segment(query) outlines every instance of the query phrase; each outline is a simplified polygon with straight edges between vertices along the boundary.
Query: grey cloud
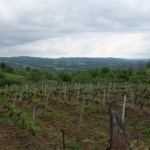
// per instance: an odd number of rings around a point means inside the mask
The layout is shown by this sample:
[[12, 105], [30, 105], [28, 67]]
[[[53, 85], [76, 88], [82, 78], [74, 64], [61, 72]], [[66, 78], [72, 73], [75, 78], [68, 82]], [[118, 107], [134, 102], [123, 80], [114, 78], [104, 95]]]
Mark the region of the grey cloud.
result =
[[[39, 49], [39, 53], [46, 56], [47, 55], [47, 51], [52, 54], [61, 55], [65, 55], [72, 48], [70, 45], [71, 43], [76, 45], [78, 50], [78, 55], [87, 54], [85, 55], [91, 54], [91, 49], [95, 55], [100, 48], [105, 50], [105, 54], [111, 53], [107, 45], [111, 46], [116, 34], [120, 33], [125, 35], [133, 31], [137, 32], [141, 38], [141, 43], [140, 48], [143, 52], [143, 56], [149, 55], [149, 53], [145, 52], [148, 49], [150, 36], [150, 32], [145, 31], [142, 29], [150, 29], [150, 0], [94, 0], [96, 1], [90, 0], [29, 0], [31, 1], [23, 0], [1, 0], [0, 3], [0, 55], [6, 55], [10, 49], [13, 49], [12, 54], [18, 55], [23, 55], [24, 51], [31, 55], [35, 55], [37, 47], [33, 44], [41, 43], [44, 47], [44, 44], [48, 45], [45, 51], [41, 52]], [[98, 35], [97, 36], [97, 32], [103, 34], [105, 38], [107, 35], [112, 37], [111, 39], [107, 38], [104, 42], [103, 38]], [[132, 48], [132, 47], [124, 45], [118, 47], [124, 49], [128, 51], [127, 47]], [[90, 39], [91, 33], [96, 36]], [[58, 43], [62, 41], [66, 44], [62, 45]], [[98, 44], [98, 37], [100, 40], [101, 45]], [[139, 49], [135, 43], [135, 49]], [[107, 31], [109, 33], [103, 33], [103, 31]], [[78, 41], [78, 43], [74, 43], [74, 40]], [[130, 40], [132, 41], [127, 44], [131, 44], [134, 41]], [[80, 40], [76, 39], [76, 35]], [[119, 41], [119, 37], [115, 40]], [[54, 48], [52, 42], [52, 41], [54, 41]], [[63, 51], [65, 48], [69, 50]], [[86, 37], [88, 40], [84, 41]], [[119, 50], [115, 44], [117, 50]], [[145, 39], [147, 43], [144, 42]], [[45, 43], [43, 42], [45, 39]]]
[[6, 25], [11, 28], [28, 28], [32, 29], [37, 28], [43, 28], [47, 27], [51, 29], [51, 28], [68, 29], [79, 29], [84, 28], [101, 29], [101, 28], [105, 29], [110, 28], [114, 29], [119, 27], [120, 28], [142, 28], [149, 27], [150, 19], [150, 2], [147, 0], [121, 0], [123, 1], [117, 0], [94, 1], [92, 0], [76, 0], [78, 1], [70, 0], [64, 0], [58, 1], [50, 0], [52, 1], [46, 0], [42, 1], [38, 0], [33, 0], [29, 1], [21, 0], [19, 2], [15, 0], [11, 1], [10, 0], [5, 2], [3, 0], [1, 5], [3, 11], [0, 11], [6, 18], [2, 17], [0, 19], [1, 25]]

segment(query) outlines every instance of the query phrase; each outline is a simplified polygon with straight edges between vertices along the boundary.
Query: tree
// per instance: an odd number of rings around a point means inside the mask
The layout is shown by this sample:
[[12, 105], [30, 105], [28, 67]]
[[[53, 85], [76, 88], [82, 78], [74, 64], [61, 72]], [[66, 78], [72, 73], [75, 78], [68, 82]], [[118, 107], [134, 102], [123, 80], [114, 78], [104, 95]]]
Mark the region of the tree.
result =
[[70, 77], [69, 73], [65, 72], [61, 71], [63, 72], [59, 72], [57, 75], [58, 79], [65, 82], [71, 82], [71, 75]]
[[109, 67], [102, 67], [101, 72], [101, 73], [105, 74], [110, 72], [110, 71]]
[[29, 72], [32, 70], [30, 66], [28, 66], [24, 69]]
[[93, 79], [89, 72], [87, 71], [79, 71], [72, 74], [72, 81], [75, 82], [88, 83], [93, 81]]
[[0, 67], [2, 70], [6, 68], [7, 65], [3, 62], [1, 62], [0, 65]]
[[51, 80], [53, 80], [54, 76], [53, 78], [53, 74], [47, 71], [46, 70], [45, 75], [46, 79]]
[[37, 69], [33, 69], [30, 73], [29, 75], [29, 79], [34, 82], [38, 82], [43, 79], [44, 79], [43, 75], [41, 71]]
[[9, 72], [9, 73], [13, 72], [14, 69], [9, 65], [3, 62], [0, 63], [0, 68], [2, 71]]
[[99, 69], [98, 68], [94, 68], [94, 69], [89, 70], [89, 73], [92, 77], [93, 78], [97, 77], [99, 74]]
[[129, 76], [132, 76], [134, 72], [134, 70], [132, 66], [130, 65], [128, 69]]
[[116, 71], [117, 75], [117, 76], [120, 81], [127, 82], [129, 79], [129, 73], [128, 69], [119, 69]]

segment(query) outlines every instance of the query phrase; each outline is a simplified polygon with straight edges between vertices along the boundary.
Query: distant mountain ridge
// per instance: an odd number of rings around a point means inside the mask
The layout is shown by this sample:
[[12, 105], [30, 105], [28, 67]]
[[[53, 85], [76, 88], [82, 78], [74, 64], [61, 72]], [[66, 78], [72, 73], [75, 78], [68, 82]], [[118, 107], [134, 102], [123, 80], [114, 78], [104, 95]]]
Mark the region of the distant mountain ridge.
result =
[[124, 67], [129, 67], [131, 66], [135, 68], [141, 67], [144, 63], [148, 61], [148, 59], [126, 59], [109, 57], [107, 58], [99, 58], [81, 57], [71, 57], [63, 58], [65, 57], [59, 58], [48, 58], [32, 57], [24, 56], [20, 56], [18, 57], [0, 57], [0, 62], [4, 62], [9, 64], [16, 68], [24, 68], [28, 66], [35, 68], [39, 68], [45, 70], [54, 72], [57, 71], [77, 71], [86, 70], [94, 68], [101, 68], [105, 66], [106, 66], [112, 69], [116, 69]]

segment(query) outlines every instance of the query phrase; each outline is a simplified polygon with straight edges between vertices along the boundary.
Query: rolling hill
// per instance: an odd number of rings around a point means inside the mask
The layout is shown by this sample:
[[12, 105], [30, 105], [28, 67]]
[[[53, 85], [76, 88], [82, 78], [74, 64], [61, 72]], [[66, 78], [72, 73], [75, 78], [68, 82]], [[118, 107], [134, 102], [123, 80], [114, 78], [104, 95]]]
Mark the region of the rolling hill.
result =
[[42, 58], [23, 56], [19, 56], [21, 57], [0, 57], [0, 62], [5, 62], [16, 68], [24, 68], [28, 66], [35, 68], [41, 68], [41, 69], [54, 72], [59, 71], [77, 71], [86, 70], [94, 68], [101, 68], [105, 66], [106, 66], [112, 69], [116, 69], [124, 67], [129, 67], [138, 68], [143, 66], [147, 60], [148, 59], [130, 59], [112, 58], [113, 57], [105, 58], [93, 58], [79, 57], [61, 58]]

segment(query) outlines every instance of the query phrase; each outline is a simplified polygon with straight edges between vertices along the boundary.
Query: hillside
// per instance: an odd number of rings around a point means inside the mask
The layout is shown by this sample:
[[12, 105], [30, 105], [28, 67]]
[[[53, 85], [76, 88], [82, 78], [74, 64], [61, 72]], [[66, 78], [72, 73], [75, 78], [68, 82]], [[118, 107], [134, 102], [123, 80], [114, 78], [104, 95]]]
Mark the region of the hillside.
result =
[[[110, 118], [112, 110], [116, 110], [121, 116], [122, 108], [123, 94], [126, 93], [127, 99], [125, 121], [124, 125], [131, 139], [130, 144], [133, 150], [149, 150], [150, 138], [149, 118], [150, 114], [149, 107], [150, 89], [148, 84], [116, 84], [118, 83], [110, 84], [99, 84], [95, 85], [87, 84], [77, 84], [73, 85], [69, 84], [54, 85], [45, 83], [45, 85], [38, 84], [36, 88], [35, 85], [31, 84], [19, 86], [8, 86], [0, 89], [0, 132], [0, 150], [26, 150], [24, 149], [32, 150], [62, 150], [65, 144], [66, 150], [106, 150], [110, 145]], [[127, 150], [129, 149], [118, 122], [117, 123], [114, 132], [115, 133], [114, 140], [118, 150]], [[64, 132], [64, 144], [63, 146], [62, 128]], [[141, 95], [143, 100], [141, 103]], [[105, 92], [108, 95], [105, 97]]]
[[[134, 150], [149, 150], [150, 136], [149, 119], [150, 113], [149, 109], [150, 91], [150, 62], [148, 62], [144, 68], [137, 69], [127, 68], [123, 68], [116, 70], [112, 70], [107, 67], [100, 69], [95, 68], [86, 71], [70, 72], [61, 71], [53, 73], [34, 68], [16, 69], [4, 63], [0, 63], [0, 140], [0, 149], [5, 150], [11, 149], [12, 150], [24, 149], [33, 150], [61, 150], [66, 148], [66, 150], [105, 150], [112, 146], [110, 145], [111, 138], [117, 146], [117, 150], [126, 150], [130, 146]], [[126, 98], [125, 122], [123, 123], [121, 118], [123, 102]], [[46, 60], [39, 58], [33, 58], [34, 60], [34, 64], [40, 64], [40, 60]], [[71, 58], [70, 62], [75, 63], [82, 58]], [[33, 61], [29, 62], [26, 60], [26, 65], [24, 60], [19, 57], [21, 62], [26, 66]], [[88, 58], [84, 58], [90, 65], [95, 61]], [[69, 62], [69, 58], [62, 58], [64, 63]], [[113, 125], [114, 119], [117, 121], [117, 125]], [[113, 112], [116, 113], [114, 118], [112, 118]], [[112, 131], [115, 131], [114, 135], [112, 138]], [[129, 139], [129, 145], [125, 142]], [[47, 59], [48, 62], [51, 59]], [[122, 136], [126, 134], [127, 136]]]
[[111, 58], [77, 58], [73, 57], [69, 58], [45, 58], [27, 57], [0, 57], [0, 62], [5, 62], [11, 65], [16, 68], [24, 68], [28, 66], [30, 66], [36, 68], [41, 68], [45, 70], [52, 71], [75, 71], [88, 70], [94, 68], [101, 68], [105, 66], [106, 66], [112, 69], [117, 69], [119, 68], [132, 66], [134, 68], [142, 67], [142, 65], [148, 60], [144, 59], [129, 59], [113, 58], [109, 57]]

